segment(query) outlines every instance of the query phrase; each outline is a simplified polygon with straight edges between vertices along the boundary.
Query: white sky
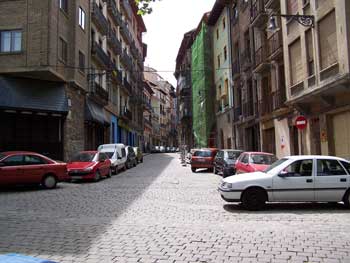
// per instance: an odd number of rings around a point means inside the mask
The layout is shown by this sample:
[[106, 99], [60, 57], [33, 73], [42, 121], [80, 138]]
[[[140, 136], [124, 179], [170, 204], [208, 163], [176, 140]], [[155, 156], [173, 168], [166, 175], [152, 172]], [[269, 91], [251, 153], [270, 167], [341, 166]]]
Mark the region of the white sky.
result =
[[[176, 80], [173, 75], [174, 69], [175, 71], [176, 58], [184, 33], [185, 33], [197, 27], [203, 14], [211, 10], [216, 0], [162, 0], [152, 4], [153, 12], [149, 15], [145, 15], [144, 19], [147, 30], [143, 37], [143, 42], [148, 45], [148, 51], [145, 63], [145, 66], [149, 66], [158, 70], [160, 75], [166, 80], [168, 80], [176, 89]], [[161, 72], [163, 71], [172, 71], [170, 72]]]

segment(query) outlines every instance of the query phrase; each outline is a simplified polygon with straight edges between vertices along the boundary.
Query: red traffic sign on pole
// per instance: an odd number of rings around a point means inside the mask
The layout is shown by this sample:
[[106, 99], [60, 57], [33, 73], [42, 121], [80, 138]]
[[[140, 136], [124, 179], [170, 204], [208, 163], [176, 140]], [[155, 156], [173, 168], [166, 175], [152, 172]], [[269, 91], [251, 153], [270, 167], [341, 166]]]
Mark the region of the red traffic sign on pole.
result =
[[307, 124], [307, 119], [303, 116], [298, 116], [295, 121], [295, 127], [296, 125], [297, 129], [302, 130], [306, 128]]

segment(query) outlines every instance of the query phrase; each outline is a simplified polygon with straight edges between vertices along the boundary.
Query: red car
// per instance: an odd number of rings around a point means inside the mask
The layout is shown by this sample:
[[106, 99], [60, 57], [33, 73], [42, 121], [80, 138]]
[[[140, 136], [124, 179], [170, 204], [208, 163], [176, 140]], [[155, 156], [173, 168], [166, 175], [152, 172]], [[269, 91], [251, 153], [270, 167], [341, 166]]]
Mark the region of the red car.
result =
[[196, 170], [202, 168], [206, 168], [212, 171], [214, 167], [214, 159], [218, 150], [219, 149], [213, 148], [209, 148], [207, 149], [200, 149], [195, 151], [192, 156], [191, 161], [191, 168], [192, 172], [196, 172]]
[[277, 160], [277, 159], [274, 155], [270, 153], [260, 152], [243, 152], [239, 157], [236, 162], [236, 166], [235, 164], [237, 174], [242, 173], [248, 173], [258, 171], [263, 171], [271, 165], [271, 164]]
[[67, 165], [68, 173], [71, 177], [72, 180], [91, 180], [98, 181], [102, 178], [111, 177], [112, 172], [111, 169], [111, 162], [106, 154], [102, 152], [94, 151], [83, 151], [76, 154], [70, 161]]
[[0, 185], [11, 185], [34, 184], [41, 184], [44, 188], [51, 189], [55, 188], [58, 182], [71, 180], [67, 173], [66, 164], [57, 162], [45, 156], [33, 152], [17, 151], [12, 152], [4, 152], [0, 153]]

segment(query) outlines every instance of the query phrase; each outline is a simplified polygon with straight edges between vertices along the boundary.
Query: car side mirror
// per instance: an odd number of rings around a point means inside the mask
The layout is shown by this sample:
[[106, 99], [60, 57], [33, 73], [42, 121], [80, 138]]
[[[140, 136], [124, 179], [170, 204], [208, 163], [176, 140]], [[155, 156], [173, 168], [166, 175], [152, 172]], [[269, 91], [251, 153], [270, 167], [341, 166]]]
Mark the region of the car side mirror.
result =
[[288, 177], [289, 173], [286, 171], [281, 171], [278, 175], [279, 177], [284, 178]]

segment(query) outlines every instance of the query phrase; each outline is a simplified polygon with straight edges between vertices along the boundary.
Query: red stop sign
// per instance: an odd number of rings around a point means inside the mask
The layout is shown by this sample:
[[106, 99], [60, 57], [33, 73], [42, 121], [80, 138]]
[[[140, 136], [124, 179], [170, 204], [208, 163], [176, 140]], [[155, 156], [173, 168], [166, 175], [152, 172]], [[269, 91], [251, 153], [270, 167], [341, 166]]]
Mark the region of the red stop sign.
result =
[[307, 119], [303, 116], [298, 116], [295, 121], [295, 126], [300, 130], [302, 130], [306, 128], [307, 124]]

